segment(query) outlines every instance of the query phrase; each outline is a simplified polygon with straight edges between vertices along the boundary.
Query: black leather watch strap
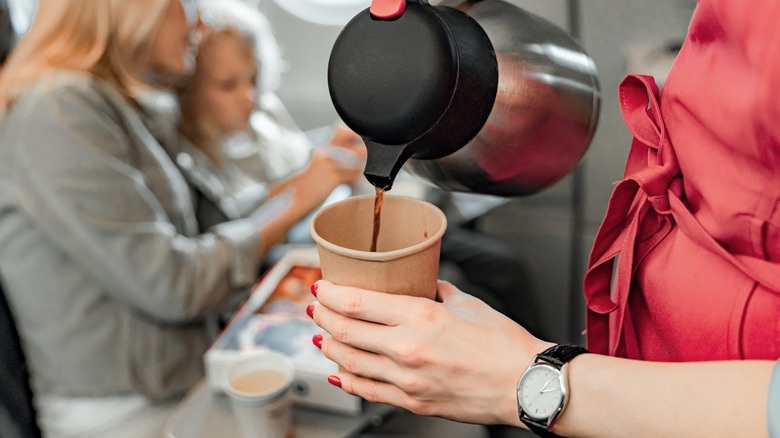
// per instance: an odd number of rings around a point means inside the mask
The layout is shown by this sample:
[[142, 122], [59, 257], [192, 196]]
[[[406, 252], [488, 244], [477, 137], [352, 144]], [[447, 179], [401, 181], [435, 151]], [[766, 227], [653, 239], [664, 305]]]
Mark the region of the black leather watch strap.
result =
[[528, 417], [522, 417], [521, 420], [533, 433], [541, 437], [548, 438], [559, 437], [552, 432], [548, 431], [546, 423], [537, 421], [532, 419]]
[[567, 362], [579, 355], [584, 353], [588, 353], [588, 350], [577, 345], [565, 344], [559, 344], [549, 348], [536, 356], [537, 360], [541, 359], [561, 367]]

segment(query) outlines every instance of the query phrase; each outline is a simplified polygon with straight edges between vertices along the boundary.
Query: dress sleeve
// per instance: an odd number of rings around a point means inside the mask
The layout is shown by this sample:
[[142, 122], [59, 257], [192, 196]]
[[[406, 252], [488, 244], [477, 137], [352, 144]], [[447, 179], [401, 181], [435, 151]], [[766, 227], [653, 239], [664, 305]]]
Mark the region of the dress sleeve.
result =
[[769, 435], [770, 438], [780, 438], [780, 360], [774, 366], [770, 382], [767, 404], [767, 419]]
[[237, 289], [250, 285], [256, 278], [259, 261], [257, 228], [247, 221], [238, 221], [211, 233], [188, 235], [181, 223], [195, 216], [186, 191], [176, 189], [186, 186], [160, 145], [146, 132], [130, 107], [116, 109], [126, 104], [117, 96], [113, 101], [98, 93], [76, 87], [51, 91], [10, 115], [6, 121], [16, 134], [11, 140], [15, 149], [17, 198], [23, 211], [40, 231], [67, 257], [77, 262], [91, 280], [98, 284], [106, 293], [154, 318], [174, 322], [190, 320], [225, 305]]

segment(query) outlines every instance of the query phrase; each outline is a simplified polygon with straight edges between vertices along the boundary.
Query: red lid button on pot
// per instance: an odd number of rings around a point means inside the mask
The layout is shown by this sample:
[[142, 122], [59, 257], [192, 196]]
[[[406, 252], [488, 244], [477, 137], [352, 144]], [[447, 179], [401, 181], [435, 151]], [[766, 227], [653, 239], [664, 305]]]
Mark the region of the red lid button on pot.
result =
[[405, 12], [406, 0], [372, 0], [370, 8], [370, 12], [375, 18], [389, 20], [398, 18]]

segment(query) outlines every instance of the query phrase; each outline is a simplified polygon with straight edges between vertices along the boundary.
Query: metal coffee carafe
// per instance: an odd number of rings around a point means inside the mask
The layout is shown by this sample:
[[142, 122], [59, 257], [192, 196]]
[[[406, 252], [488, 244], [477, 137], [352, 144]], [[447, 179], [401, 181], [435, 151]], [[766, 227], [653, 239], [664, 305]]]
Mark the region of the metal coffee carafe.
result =
[[376, 187], [389, 189], [401, 167], [443, 189], [506, 196], [533, 194], [561, 179], [575, 167], [591, 142], [598, 120], [600, 95], [594, 62], [570, 36], [550, 22], [501, 0], [454, 0], [432, 5], [423, 0], [374, 0], [371, 7], [359, 13], [345, 26], [334, 45], [328, 68], [328, 83], [333, 104], [343, 121], [363, 138], [369, 151], [364, 175]]

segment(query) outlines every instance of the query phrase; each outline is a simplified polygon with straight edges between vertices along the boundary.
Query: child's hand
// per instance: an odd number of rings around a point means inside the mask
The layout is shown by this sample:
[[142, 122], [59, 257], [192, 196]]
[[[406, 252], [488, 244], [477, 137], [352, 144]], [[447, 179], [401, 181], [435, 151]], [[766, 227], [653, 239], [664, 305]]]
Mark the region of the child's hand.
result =
[[350, 184], [354, 183], [357, 177], [362, 173], [364, 161], [356, 157], [348, 150], [337, 151], [340, 147], [329, 146], [328, 147], [316, 150], [308, 167], [305, 172], [311, 174], [314, 181], [319, 181], [319, 183], [332, 189], [341, 184]]
[[330, 144], [337, 146], [353, 149], [360, 149], [365, 150], [365, 146], [361, 137], [341, 122], [334, 127], [334, 134], [330, 141]]
[[339, 166], [351, 172], [345, 172], [343, 183], [353, 185], [359, 179], [364, 168], [367, 155], [367, 150], [361, 137], [342, 123], [338, 123], [334, 129], [334, 134], [328, 145], [321, 148], [321, 151], [337, 162]]

